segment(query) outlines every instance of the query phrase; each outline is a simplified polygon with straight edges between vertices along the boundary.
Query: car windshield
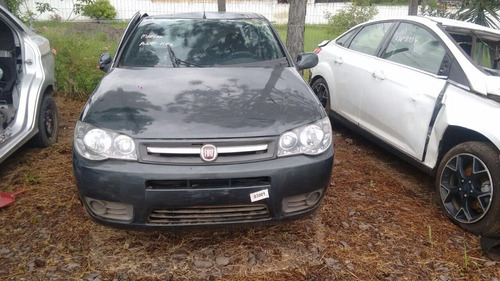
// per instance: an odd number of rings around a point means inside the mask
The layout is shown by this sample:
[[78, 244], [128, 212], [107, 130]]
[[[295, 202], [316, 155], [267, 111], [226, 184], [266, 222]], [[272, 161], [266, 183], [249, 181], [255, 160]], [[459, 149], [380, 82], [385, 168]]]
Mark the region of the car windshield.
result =
[[273, 30], [267, 22], [261, 19], [212, 20], [208, 19], [167, 19], [147, 18], [142, 21], [133, 33], [128, 41], [120, 60], [119, 67], [207, 67], [217, 65], [235, 65], [248, 64], [248, 66], [275, 65], [286, 61], [286, 56]]
[[476, 64], [479, 67], [488, 74], [496, 76], [500, 76], [500, 66], [499, 62], [500, 58], [500, 38], [497, 34], [484, 32], [477, 30], [461, 29], [450, 27], [446, 27], [446, 29], [457, 43], [464, 51]]

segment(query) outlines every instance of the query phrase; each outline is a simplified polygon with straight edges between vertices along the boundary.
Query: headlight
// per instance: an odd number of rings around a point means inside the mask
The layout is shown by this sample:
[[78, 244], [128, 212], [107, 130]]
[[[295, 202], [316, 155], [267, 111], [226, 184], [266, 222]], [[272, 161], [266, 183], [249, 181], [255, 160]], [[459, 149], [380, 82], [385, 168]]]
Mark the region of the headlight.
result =
[[137, 160], [137, 157], [134, 140], [128, 136], [114, 132], [110, 130], [98, 128], [90, 124], [78, 121], [75, 128], [74, 139], [74, 146], [77, 152], [82, 156], [90, 160], [104, 160], [109, 158], [127, 160]]
[[286, 132], [281, 135], [279, 140], [278, 157], [294, 155], [298, 154], [315, 155], [321, 154], [328, 149], [332, 142], [332, 133], [331, 126], [328, 116], [309, 125], [302, 126]]

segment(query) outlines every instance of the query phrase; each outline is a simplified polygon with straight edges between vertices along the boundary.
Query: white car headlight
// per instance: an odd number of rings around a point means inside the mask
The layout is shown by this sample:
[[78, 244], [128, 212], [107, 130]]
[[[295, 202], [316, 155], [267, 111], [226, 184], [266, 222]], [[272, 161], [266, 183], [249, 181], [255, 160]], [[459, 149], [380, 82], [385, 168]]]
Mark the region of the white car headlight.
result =
[[279, 140], [278, 157], [301, 154], [312, 155], [317, 155], [322, 153], [328, 149], [332, 142], [332, 133], [330, 119], [327, 117], [308, 125], [302, 126], [286, 132], [281, 135]]
[[128, 136], [114, 132], [110, 130], [98, 128], [85, 122], [78, 121], [75, 128], [74, 139], [74, 146], [77, 152], [82, 156], [90, 160], [103, 160], [111, 158], [113, 159], [132, 160], [137, 160], [137, 157], [134, 140]]

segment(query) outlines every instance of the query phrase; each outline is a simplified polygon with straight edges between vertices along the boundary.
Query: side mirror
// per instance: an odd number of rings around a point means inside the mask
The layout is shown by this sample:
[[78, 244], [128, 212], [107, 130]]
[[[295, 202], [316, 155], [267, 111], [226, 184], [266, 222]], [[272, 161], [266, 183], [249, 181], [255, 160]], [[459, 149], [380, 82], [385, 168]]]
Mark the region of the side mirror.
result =
[[112, 59], [110, 54], [108, 53], [102, 53], [99, 57], [99, 66], [100, 70], [105, 71], [103, 72], [108, 72], [109, 69], [111, 65]]
[[309, 52], [305, 53], [302, 53], [297, 56], [297, 67], [299, 71], [306, 69], [308, 69], [314, 67], [318, 64], [318, 57], [315, 53]]
[[3, 75], [3, 71], [0, 67], [0, 81], [2, 79]]

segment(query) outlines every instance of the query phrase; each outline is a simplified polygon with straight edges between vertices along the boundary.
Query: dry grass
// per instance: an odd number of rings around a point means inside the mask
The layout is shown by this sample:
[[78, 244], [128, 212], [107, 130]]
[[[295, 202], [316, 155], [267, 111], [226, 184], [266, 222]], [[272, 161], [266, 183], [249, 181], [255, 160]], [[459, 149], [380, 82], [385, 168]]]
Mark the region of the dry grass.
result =
[[24, 188], [26, 192], [18, 196], [14, 206], [0, 209], [0, 280], [434, 280], [499, 280], [500, 267], [487, 259], [480, 249], [478, 238], [463, 231], [453, 225], [441, 214], [433, 200], [433, 179], [341, 128], [335, 128], [336, 157], [332, 180], [321, 209], [314, 215], [301, 220], [279, 225], [237, 229], [181, 232], [177, 233], [133, 232], [112, 229], [94, 223], [85, 212], [78, 199], [72, 172], [71, 155], [72, 131], [83, 103], [56, 98], [62, 118], [60, 142], [46, 150], [22, 148], [0, 166], [0, 192], [12, 192]]

